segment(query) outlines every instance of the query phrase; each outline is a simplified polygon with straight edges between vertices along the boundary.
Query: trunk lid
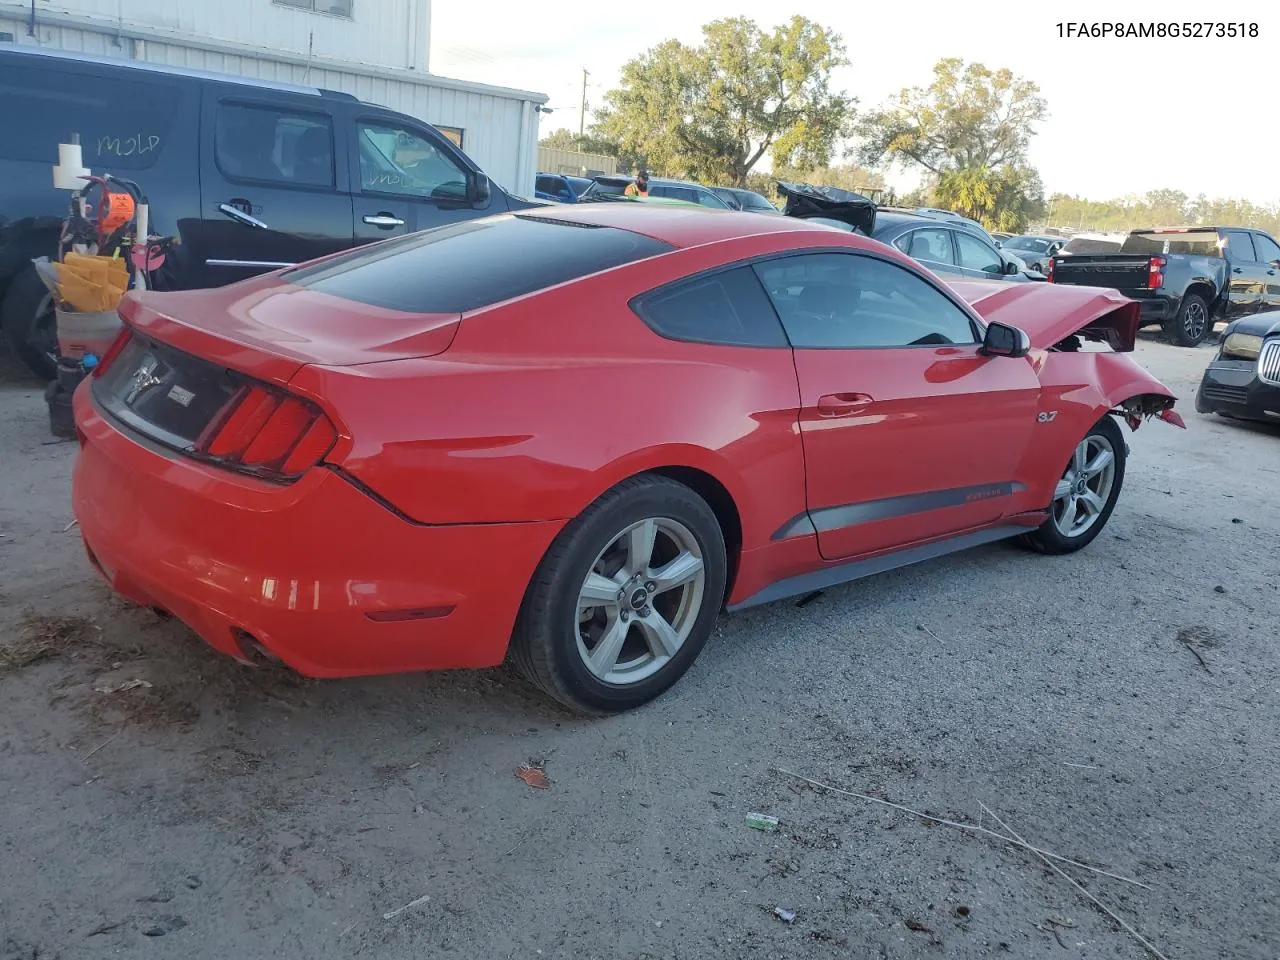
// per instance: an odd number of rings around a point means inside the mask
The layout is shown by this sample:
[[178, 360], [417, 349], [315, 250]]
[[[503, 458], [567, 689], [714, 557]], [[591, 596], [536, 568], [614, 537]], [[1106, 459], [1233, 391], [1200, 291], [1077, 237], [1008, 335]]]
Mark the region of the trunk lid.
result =
[[168, 293], [131, 293], [121, 302], [120, 315], [127, 323], [120, 342], [105, 359], [92, 384], [92, 395], [104, 410], [135, 431], [173, 449], [200, 456], [212, 435], [226, 423], [230, 411], [252, 394], [264, 415], [279, 406], [282, 417], [315, 417], [315, 410], [301, 410], [284, 388], [305, 364], [343, 366], [439, 354], [448, 348], [459, 326], [459, 314], [414, 314], [352, 302], [266, 277], [212, 290]]
[[785, 198], [784, 215], [802, 219], [821, 218], [835, 220], [848, 225], [870, 237], [876, 220], [877, 204], [863, 195], [833, 187], [817, 187], [806, 184], [780, 182], [776, 183], [778, 191]]
[[461, 314], [410, 313], [355, 302], [293, 285], [271, 275], [211, 290], [129, 293], [120, 306], [121, 317], [140, 335], [210, 363], [282, 386], [306, 363], [340, 366], [435, 355], [447, 349], [457, 330]]
[[1049, 349], [1072, 335], [1107, 343], [1116, 352], [1133, 351], [1140, 322], [1140, 304], [1114, 290], [1090, 287], [1061, 287], [1055, 284], [1032, 283], [1018, 284], [977, 281], [956, 281], [949, 285], [986, 321], [1003, 323], [1026, 331], [1033, 349]]

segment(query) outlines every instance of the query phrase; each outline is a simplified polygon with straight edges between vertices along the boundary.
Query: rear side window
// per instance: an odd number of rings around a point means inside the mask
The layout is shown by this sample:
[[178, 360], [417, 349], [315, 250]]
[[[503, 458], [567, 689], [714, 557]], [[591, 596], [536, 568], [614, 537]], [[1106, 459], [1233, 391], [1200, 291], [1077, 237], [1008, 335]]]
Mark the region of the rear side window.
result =
[[654, 331], [667, 338], [685, 341], [756, 347], [788, 347], [783, 329], [766, 293], [750, 267], [741, 267], [681, 282], [641, 296], [632, 303], [635, 311]]
[[1236, 261], [1251, 262], [1256, 260], [1252, 239], [1249, 233], [1242, 231], [1226, 231], [1227, 242], [1226, 255]]
[[628, 231], [528, 216], [505, 215], [451, 224], [353, 251], [332, 260], [284, 273], [287, 282], [353, 301], [406, 312], [462, 313], [675, 249], [671, 245]]
[[333, 188], [334, 183], [334, 155], [332, 122], [328, 115], [286, 111], [278, 109], [236, 104], [224, 104], [219, 107], [215, 137], [217, 164], [224, 174], [232, 178], [315, 187]]
[[57, 144], [70, 141], [71, 134], [79, 134], [85, 164], [95, 171], [150, 169], [168, 146], [173, 125], [184, 96], [181, 87], [160, 80], [119, 78], [108, 72], [91, 74], [51, 68], [38, 62], [27, 66], [23, 57], [0, 66], [0, 158], [54, 164], [58, 158]]

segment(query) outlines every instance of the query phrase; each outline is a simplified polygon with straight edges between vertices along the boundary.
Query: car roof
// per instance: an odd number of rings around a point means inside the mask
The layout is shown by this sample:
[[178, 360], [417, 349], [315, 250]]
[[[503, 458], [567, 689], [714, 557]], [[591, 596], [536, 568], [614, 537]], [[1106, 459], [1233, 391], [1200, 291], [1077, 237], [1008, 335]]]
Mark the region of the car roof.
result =
[[759, 235], [786, 232], [831, 234], [830, 228], [811, 224], [800, 218], [712, 209], [693, 205], [676, 205], [633, 203], [598, 203], [522, 211], [517, 216], [534, 217], [587, 226], [611, 227], [643, 235], [682, 248]]
[[[650, 176], [649, 181], [650, 185], [663, 185], [693, 187], [705, 189], [712, 189], [699, 183], [674, 179]], [[597, 176], [591, 179], [604, 182], [619, 182], [630, 183], [636, 176], [632, 174], [610, 174]]]

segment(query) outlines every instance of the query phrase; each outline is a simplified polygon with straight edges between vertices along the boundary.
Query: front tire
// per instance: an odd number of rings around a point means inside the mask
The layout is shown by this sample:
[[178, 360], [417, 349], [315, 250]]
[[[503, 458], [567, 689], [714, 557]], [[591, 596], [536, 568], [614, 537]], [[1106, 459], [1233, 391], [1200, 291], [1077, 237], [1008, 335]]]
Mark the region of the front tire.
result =
[[578, 712], [604, 714], [631, 710], [659, 696], [683, 675], [708, 639], [724, 600], [727, 575], [726, 547], [717, 518], [706, 502], [686, 486], [664, 477], [648, 474], [625, 481], [602, 496], [560, 532], [537, 569], [527, 591], [512, 638], [511, 658], [522, 673], [548, 694]]
[[1077, 445], [1057, 484], [1048, 519], [1035, 531], [1022, 537], [1024, 544], [1039, 552], [1047, 554], [1066, 554], [1082, 549], [1095, 539], [1106, 525], [1118, 499], [1123, 483], [1127, 455], [1123, 434], [1115, 420], [1108, 414], [1094, 426]]
[[1165, 333], [1173, 344], [1184, 347], [1196, 347], [1212, 332], [1214, 325], [1208, 303], [1203, 297], [1197, 294], [1187, 294], [1183, 298], [1176, 315], [1165, 325]]

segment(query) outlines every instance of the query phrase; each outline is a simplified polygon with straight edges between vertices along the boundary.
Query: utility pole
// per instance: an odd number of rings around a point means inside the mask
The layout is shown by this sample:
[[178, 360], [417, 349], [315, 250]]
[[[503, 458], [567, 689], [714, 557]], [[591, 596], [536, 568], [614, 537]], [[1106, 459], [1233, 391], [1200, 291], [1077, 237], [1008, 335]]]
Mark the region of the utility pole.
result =
[[579, 136], [580, 138], [584, 135], [585, 125], [585, 116], [588, 72], [584, 67], [583, 72], [583, 82], [581, 103]]

